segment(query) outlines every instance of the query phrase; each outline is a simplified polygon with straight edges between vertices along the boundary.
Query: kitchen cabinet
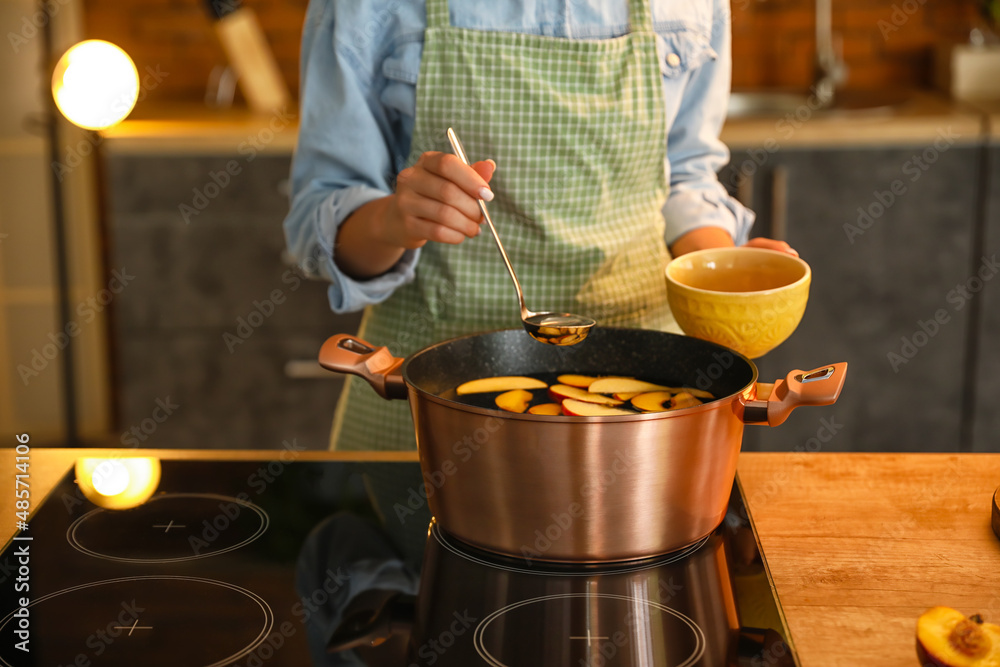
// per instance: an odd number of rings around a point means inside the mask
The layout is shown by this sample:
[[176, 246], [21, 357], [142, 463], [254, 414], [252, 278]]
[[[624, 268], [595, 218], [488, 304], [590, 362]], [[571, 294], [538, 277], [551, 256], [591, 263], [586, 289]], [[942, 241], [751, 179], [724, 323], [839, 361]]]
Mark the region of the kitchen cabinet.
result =
[[330, 334], [357, 331], [359, 315], [334, 316], [327, 305], [326, 284], [307, 280], [282, 260], [284, 242], [281, 224], [288, 207], [285, 191], [291, 157], [286, 153], [258, 154], [141, 153], [115, 150], [113, 144], [107, 159], [110, 217], [109, 269], [119, 271], [125, 284], [113, 300], [114, 341], [120, 445], [150, 448], [291, 448], [325, 449], [342, 378], [321, 370], [315, 361], [320, 345]]
[[[977, 357], [974, 366], [976, 394], [972, 444], [974, 451], [1000, 451], [1000, 412], [997, 408], [997, 402], [1000, 397], [1000, 277], [996, 273], [984, 270], [981, 300]], [[986, 174], [985, 224], [982, 257], [992, 263], [1000, 253], [1000, 135], [996, 135], [987, 151]]]
[[846, 360], [850, 367], [842, 396], [834, 406], [798, 410], [779, 428], [754, 427], [745, 429], [745, 450], [824, 451], [968, 451], [968, 417], [963, 408], [972, 301], [955, 290], [966, 284], [973, 272], [980, 148], [975, 143], [956, 141], [943, 133], [927, 143], [887, 147], [788, 148], [774, 151], [732, 148], [733, 160], [719, 178], [759, 214], [753, 234], [785, 238], [813, 268], [812, 285], [807, 310], [797, 331], [781, 346], [756, 361], [763, 381], [774, 381], [793, 369], [807, 369]]

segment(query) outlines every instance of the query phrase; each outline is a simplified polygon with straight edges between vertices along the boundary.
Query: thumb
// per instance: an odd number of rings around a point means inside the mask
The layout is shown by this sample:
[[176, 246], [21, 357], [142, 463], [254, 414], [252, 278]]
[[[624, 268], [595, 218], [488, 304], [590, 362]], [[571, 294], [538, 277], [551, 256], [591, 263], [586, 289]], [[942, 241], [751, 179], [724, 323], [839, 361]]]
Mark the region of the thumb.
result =
[[489, 160], [476, 162], [472, 166], [475, 171], [486, 181], [489, 182], [496, 169], [496, 163], [491, 159], [487, 159]]

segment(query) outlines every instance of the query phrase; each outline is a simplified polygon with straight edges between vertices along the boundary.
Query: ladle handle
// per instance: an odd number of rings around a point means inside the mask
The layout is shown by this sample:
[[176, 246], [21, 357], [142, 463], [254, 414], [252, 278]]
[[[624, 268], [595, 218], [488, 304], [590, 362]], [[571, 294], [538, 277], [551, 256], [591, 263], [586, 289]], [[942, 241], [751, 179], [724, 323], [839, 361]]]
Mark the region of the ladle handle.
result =
[[[483, 200], [479, 198], [478, 202], [482, 213], [494, 238], [499, 251], [513, 282], [518, 299], [523, 320], [531, 315], [526, 306], [522, 290], [515, 272]], [[455, 153], [465, 165], [472, 166], [454, 129], [449, 127], [447, 131], [448, 138]]]

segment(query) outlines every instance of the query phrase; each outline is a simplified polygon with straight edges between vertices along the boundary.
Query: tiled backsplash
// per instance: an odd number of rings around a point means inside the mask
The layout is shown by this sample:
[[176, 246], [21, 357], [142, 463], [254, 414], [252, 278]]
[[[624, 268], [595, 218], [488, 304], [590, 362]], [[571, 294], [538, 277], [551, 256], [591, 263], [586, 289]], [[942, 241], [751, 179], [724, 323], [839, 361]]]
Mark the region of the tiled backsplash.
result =
[[[843, 55], [849, 69], [848, 87], [861, 89], [930, 86], [932, 50], [936, 44], [966, 40], [969, 30], [977, 24], [972, 0], [834, 0], [833, 28], [842, 37]], [[147, 78], [155, 83], [148, 92], [148, 99], [163, 102], [201, 100], [212, 68], [226, 61], [202, 3], [177, 0], [85, 0], [87, 36], [116, 42], [133, 56], [140, 72], [159, 72], [159, 78]], [[812, 0], [733, 0], [733, 88], [789, 87], [805, 89], [813, 82], [815, 42], [814, 31], [815, 8]], [[307, 0], [245, 0], [245, 5], [256, 11], [287, 83], [294, 93], [299, 85], [299, 42]]]

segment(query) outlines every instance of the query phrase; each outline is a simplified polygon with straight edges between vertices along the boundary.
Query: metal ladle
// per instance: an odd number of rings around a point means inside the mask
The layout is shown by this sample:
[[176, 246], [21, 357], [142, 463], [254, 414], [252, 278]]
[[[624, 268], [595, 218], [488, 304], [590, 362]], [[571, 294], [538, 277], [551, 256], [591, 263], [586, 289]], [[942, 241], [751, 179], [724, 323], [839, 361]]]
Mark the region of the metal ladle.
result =
[[[521, 286], [483, 200], [479, 198], [479, 206], [492, 234], [512, 280], [518, 297], [522, 322], [525, 329], [533, 338], [544, 343], [562, 346], [574, 345], [584, 340], [597, 322], [591, 318], [567, 313], [546, 312], [538, 313], [530, 311], [526, 306]], [[471, 165], [460, 141], [453, 129], [449, 127], [447, 135], [455, 153], [465, 165]]]

